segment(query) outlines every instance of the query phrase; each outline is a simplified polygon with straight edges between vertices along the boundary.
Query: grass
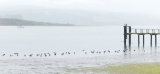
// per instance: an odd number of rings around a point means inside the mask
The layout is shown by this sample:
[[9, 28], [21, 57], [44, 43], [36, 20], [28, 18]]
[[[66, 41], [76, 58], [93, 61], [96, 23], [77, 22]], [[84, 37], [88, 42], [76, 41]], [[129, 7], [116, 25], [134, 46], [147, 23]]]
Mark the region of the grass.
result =
[[107, 73], [112, 74], [160, 74], [160, 63], [138, 63], [134, 64], [128, 64], [114, 65], [106, 66], [96, 67], [92, 67], [80, 68], [68, 69], [69, 72], [82, 73], [102, 73], [106, 74], [105, 73], [109, 74]]

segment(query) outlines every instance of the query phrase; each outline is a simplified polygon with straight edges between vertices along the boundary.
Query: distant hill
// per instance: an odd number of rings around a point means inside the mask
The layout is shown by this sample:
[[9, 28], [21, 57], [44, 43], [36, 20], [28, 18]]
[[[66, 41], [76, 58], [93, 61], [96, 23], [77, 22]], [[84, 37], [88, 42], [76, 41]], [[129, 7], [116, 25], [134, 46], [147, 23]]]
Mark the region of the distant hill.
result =
[[28, 26], [75, 26], [72, 24], [64, 24], [56, 23], [42, 22], [31, 21], [18, 19], [6, 18], [0, 18], [0, 26], [21, 26], [19, 25]]
[[[99, 25], [116, 26], [122, 26], [122, 25], [127, 23], [129, 25], [135, 25], [139, 26], [139, 25], [143, 26], [150, 25], [160, 25], [160, 16], [158, 15], [152, 15], [145, 13], [132, 13], [118, 12], [114, 12], [99, 10], [88, 10], [70, 9], [62, 9], [50, 8], [40, 7], [30, 6], [26, 5], [28, 6], [23, 6], [21, 7], [17, 6], [10, 8], [11, 7], [5, 8], [1, 8], [0, 11], [0, 17], [3, 18], [13, 18], [29, 20], [36, 21], [47, 22], [54, 23], [71, 23], [77, 26], [90, 26]], [[55, 24], [57, 25], [59, 24]]]

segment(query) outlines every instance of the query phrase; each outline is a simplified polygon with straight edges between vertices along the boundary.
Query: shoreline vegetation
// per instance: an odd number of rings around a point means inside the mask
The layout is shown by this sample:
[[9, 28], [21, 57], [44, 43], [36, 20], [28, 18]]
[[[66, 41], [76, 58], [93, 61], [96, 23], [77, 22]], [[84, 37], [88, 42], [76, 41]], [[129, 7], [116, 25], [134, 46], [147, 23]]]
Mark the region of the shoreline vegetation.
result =
[[92, 67], [78, 68], [67, 69], [67, 71], [73, 73], [71, 72], [77, 73], [75, 72], [82, 73], [98, 73], [102, 74], [100, 73], [105, 74], [160, 74], [160, 62], [155, 62], [151, 63], [131, 63], [116, 65], [112, 65], [96, 67]]
[[31, 21], [19, 19], [5, 18], [0, 18], [0, 26], [75, 26], [75, 25], [67, 23], [67, 24], [56, 23], [42, 22]]

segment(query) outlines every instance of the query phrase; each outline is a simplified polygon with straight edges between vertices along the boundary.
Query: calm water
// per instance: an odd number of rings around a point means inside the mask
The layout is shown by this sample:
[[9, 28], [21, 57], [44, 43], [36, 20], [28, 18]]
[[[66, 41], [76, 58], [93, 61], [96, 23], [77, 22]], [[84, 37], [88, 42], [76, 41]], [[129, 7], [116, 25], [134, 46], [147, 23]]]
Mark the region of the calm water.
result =
[[[150, 36], [148, 35], [145, 36], [145, 48], [142, 47], [142, 36], [141, 39], [141, 46], [138, 50], [137, 43], [138, 43], [137, 39], [137, 35], [132, 35], [132, 45], [131, 50], [124, 53], [123, 50], [124, 50], [123, 45], [123, 26], [73, 26], [47, 27], [27, 26], [24, 27], [26, 28], [18, 28], [14, 26], [15, 27], [0, 27], [0, 55], [4, 54], [5, 53], [7, 58], [9, 55], [14, 53], [17, 52], [21, 55], [18, 56], [20, 57], [24, 57], [24, 54], [28, 55], [33, 53], [36, 58], [36, 54], [43, 53], [49, 53], [53, 54], [53, 52], [57, 52], [58, 53], [56, 57], [83, 57], [98, 56], [117, 55], [123, 55], [142, 54], [155, 54], [159, 53], [159, 48], [155, 49], [154, 47], [152, 48], [149, 47]], [[102, 52], [105, 51], [110, 50], [111, 52], [112, 53], [100, 54], [92, 54], [89, 52], [93, 50]], [[70, 52], [72, 54], [63, 56], [60, 54], [66, 52]], [[119, 50], [121, 51], [117, 53], [114, 51], [117, 51]], [[154, 36], [153, 38], [153, 46], [154, 44]], [[142, 28], [139, 25], [138, 28]], [[150, 28], [152, 27], [144, 27], [146, 28]], [[160, 36], [158, 36], [158, 39], [160, 39]], [[77, 54], [73, 54], [74, 51]], [[152, 28], [157, 28], [158, 27], [154, 27]], [[158, 40], [158, 44], [159, 46], [159, 42]], [[14, 57], [17, 58], [19, 58], [18, 57]], [[86, 50], [84, 51], [81, 50]], [[84, 53], [86, 52], [87, 54]]]
[[[141, 47], [139, 48], [137, 47], [138, 43], [137, 39], [137, 35], [132, 35], [132, 47], [125, 52], [122, 51], [124, 50], [123, 43], [123, 26], [72, 26], [66, 27], [68, 26], [54, 27], [31, 27], [25, 26], [25, 28], [9, 27], [0, 27], [0, 65], [0, 69], [1, 73], [8, 74], [19, 74], [23, 73], [28, 74], [38, 74], [36, 73], [45, 74], [74, 74], [78, 72], [71, 72], [67, 70], [70, 69], [77, 68], [93, 67], [97, 67], [127, 63], [134, 63], [155, 62], [160, 62], [160, 49], [159, 47], [155, 48], [150, 48], [149, 43], [150, 36], [148, 35], [145, 36], [145, 46], [143, 49], [142, 44], [142, 36], [141, 39]], [[52, 55], [50, 56], [44, 57], [44, 53], [49, 53]], [[101, 54], [97, 53], [92, 54], [91, 51], [92, 51], [95, 50], [95, 52], [101, 52]], [[72, 54], [67, 54], [61, 55], [61, 54], [66, 52], [70, 52]], [[35, 55], [43, 53], [42, 57]], [[110, 50], [110, 53], [106, 52], [104, 55], [103, 51], [107, 51]], [[19, 53], [19, 56], [14, 55], [14, 52], [15, 53]], [[159, 28], [157, 27], [144, 27], [147, 28]], [[56, 56], [52, 53], [55, 52], [58, 54]], [[77, 74], [84, 74], [83, 71], [82, 72]], [[30, 54], [33, 54], [33, 56], [29, 57]], [[139, 27], [137, 28], [145, 28], [143, 27], [137, 26]], [[159, 41], [160, 37], [159, 35], [158, 37], [158, 41]], [[154, 44], [154, 36], [153, 38], [153, 46]], [[119, 51], [120, 52], [115, 52], [115, 51]], [[13, 55], [11, 58], [10, 55]], [[5, 54], [5, 56], [1, 55]], [[26, 57], [23, 56], [26, 55]], [[158, 44], [159, 45], [160, 41]], [[95, 72], [90, 72], [93, 73]]]

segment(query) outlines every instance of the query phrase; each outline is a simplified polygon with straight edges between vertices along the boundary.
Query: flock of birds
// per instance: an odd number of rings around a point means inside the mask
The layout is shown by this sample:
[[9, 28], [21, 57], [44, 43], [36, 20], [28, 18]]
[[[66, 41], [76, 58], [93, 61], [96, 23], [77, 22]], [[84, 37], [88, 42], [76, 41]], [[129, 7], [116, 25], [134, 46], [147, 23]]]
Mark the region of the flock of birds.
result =
[[[34, 54], [30, 54], [26, 55], [25, 53], [23, 56], [26, 57], [28, 56], [29, 57], [35, 56], [40, 57], [47, 57], [48, 55], [48, 57], [52, 55], [54, 56], [59, 55], [65, 55], [76, 54], [76, 52], [70, 52], [58, 53], [54, 52], [52, 53], [46, 53]], [[100, 54], [111, 53], [111, 51], [109, 50], [101, 51], [97, 51], [93, 50], [89, 52], [87, 52], [84, 50], [81, 51], [86, 55], [88, 54], [86, 53], [91, 54], [89, 53], [94, 54]], [[14, 53], [9, 55], [10, 57], [15, 56], [19, 56], [19, 53]], [[118, 53], [122, 50], [115, 50], [114, 53]], [[2, 56], [9, 56], [6, 54], [2, 54]], [[128, 49], [124, 50], [121, 52], [126, 52]], [[132, 50], [135, 51], [137, 50]], [[144, 51], [145, 53], [145, 50]], [[113, 52], [113, 51], [112, 50], [112, 52]]]
[[[53, 55], [55, 56], [59, 53], [54, 52], [52, 53], [45, 53], [35, 54], [35, 56], [39, 57], [43, 57], [44, 56], [45, 57]], [[102, 51], [97, 51], [93, 50], [89, 52], [92, 54], [101, 54], [110, 53], [112, 51], [108, 50]], [[60, 55], [68, 55], [66, 54], [70, 55], [71, 53], [71, 52], [67, 52], [63, 53], [60, 53]], [[19, 56], [19, 53], [14, 53], [9, 55], [11, 56], [9, 57], [15, 56]], [[24, 57], [28, 57], [26, 56], [32, 57], [34, 55], [32, 54], [26, 55], [25, 53]], [[118, 53], [122, 50], [115, 50], [115, 53]], [[129, 50], [130, 51], [132, 51], [128, 49], [124, 49], [123, 52], [125, 52]], [[88, 53], [84, 50], [81, 50], [85, 53], [83, 54], [87, 54]], [[2, 56], [8, 56], [6, 54], [2, 54]], [[77, 54], [74, 52], [73, 51], [72, 54]], [[135, 52], [137, 50], [134, 49], [133, 51]], [[142, 51], [145, 52], [144, 48]], [[140, 51], [139, 48], [138, 51]], [[123, 42], [122, 40], [121, 42]], [[158, 47], [159, 49], [159, 46]]]

